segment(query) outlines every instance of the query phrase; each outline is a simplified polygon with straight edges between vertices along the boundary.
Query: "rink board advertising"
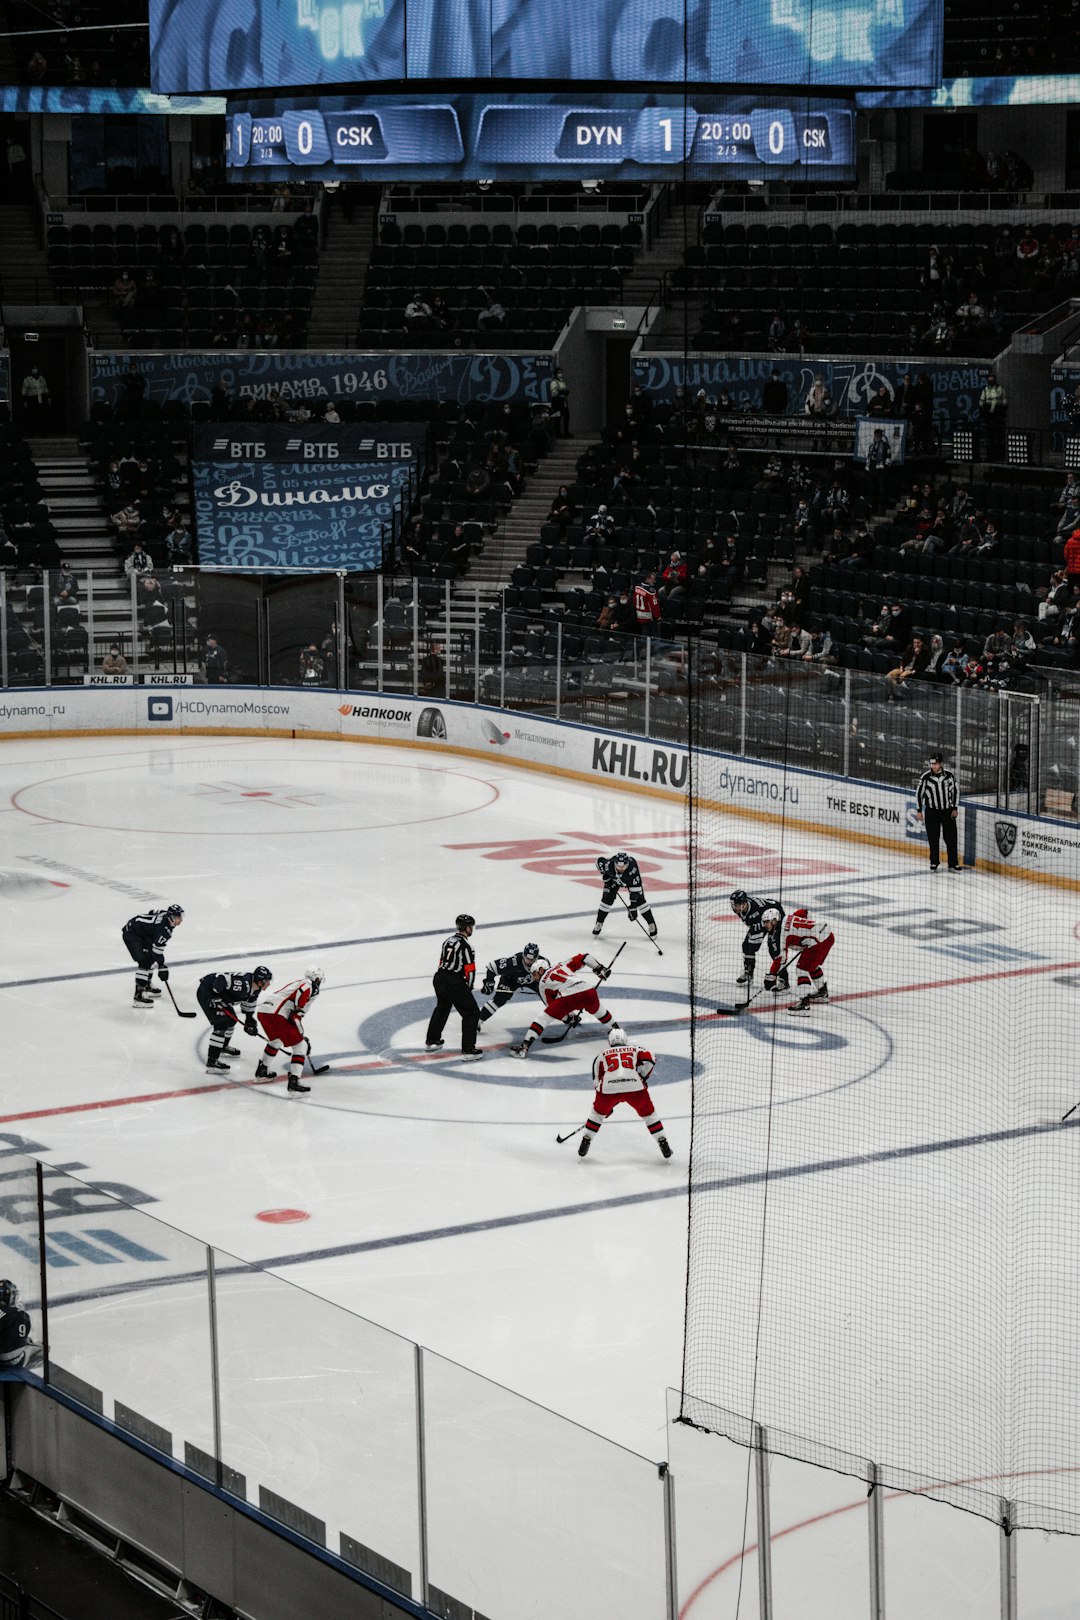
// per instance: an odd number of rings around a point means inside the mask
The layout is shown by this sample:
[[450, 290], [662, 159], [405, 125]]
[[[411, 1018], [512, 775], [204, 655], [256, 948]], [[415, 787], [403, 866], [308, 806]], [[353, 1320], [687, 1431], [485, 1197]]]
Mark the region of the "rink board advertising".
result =
[[150, 0], [151, 85], [155, 91], [180, 93], [415, 80], [583, 81], [730, 85], [935, 86], [941, 79], [943, 0], [693, 0], [598, 0], [586, 7], [574, 0], [180, 0]]
[[[146, 689], [128, 686], [27, 690], [0, 693], [0, 738], [117, 730], [158, 734], [187, 731], [323, 737], [405, 744], [476, 755], [612, 786], [635, 795], [681, 797], [689, 779], [685, 747], [492, 708], [399, 694], [220, 686]], [[713, 774], [713, 788], [724, 808], [757, 819], [782, 816], [792, 824], [905, 852], [924, 862], [927, 845], [912, 792], [736, 756], [715, 755], [725, 766]], [[1076, 823], [1004, 812], [968, 801], [961, 807], [963, 862], [1054, 884], [1074, 880], [1080, 836]]]
[[760, 178], [846, 182], [855, 180], [855, 104], [838, 99], [759, 95], [677, 97], [671, 95], [505, 96], [454, 95], [437, 99], [352, 96], [231, 101], [225, 130], [229, 178], [249, 184], [253, 178], [356, 178], [369, 170], [387, 181], [487, 177], [510, 179], [666, 179], [685, 168], [691, 178], [710, 180]]

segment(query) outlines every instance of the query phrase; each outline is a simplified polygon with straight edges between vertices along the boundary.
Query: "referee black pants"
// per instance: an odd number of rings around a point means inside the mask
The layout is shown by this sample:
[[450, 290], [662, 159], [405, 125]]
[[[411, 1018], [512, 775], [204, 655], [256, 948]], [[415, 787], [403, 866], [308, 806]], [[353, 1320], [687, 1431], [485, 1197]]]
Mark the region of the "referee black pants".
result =
[[958, 822], [951, 811], [928, 808], [924, 812], [924, 822], [929, 843], [931, 866], [935, 868], [939, 865], [940, 859], [939, 839], [944, 839], [949, 868], [958, 869]]
[[429, 1022], [425, 1043], [430, 1045], [440, 1040], [451, 1009], [456, 1007], [462, 1018], [462, 1053], [475, 1050], [480, 1011], [467, 981], [461, 974], [440, 968], [434, 973], [433, 982], [436, 998], [436, 1005]]

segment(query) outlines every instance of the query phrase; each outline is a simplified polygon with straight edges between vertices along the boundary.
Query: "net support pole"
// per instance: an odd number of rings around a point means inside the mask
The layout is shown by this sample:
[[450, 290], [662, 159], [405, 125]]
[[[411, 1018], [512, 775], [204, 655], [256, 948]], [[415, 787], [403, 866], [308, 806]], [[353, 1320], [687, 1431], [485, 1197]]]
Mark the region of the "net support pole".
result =
[[884, 1500], [876, 1464], [867, 1462], [868, 1503], [869, 1570], [870, 1584], [870, 1620], [885, 1620], [885, 1586], [883, 1505]]
[[418, 1596], [421, 1603], [427, 1606], [429, 1581], [428, 1564], [426, 1458], [424, 1366], [424, 1348], [418, 1344], [414, 1346], [414, 1377], [417, 1480], [418, 1578], [419, 1591]]
[[747, 656], [744, 651], [740, 656], [741, 671], [740, 676], [740, 710], [739, 733], [739, 751], [741, 757], [746, 755], [747, 695]]
[[663, 1489], [664, 1532], [665, 1544], [665, 1585], [666, 1597], [665, 1620], [679, 1620], [676, 1529], [675, 1481], [668, 1465], [665, 1461], [657, 1466]]
[[644, 734], [647, 737], [651, 735], [650, 725], [651, 717], [651, 684], [652, 676], [651, 637], [646, 637], [645, 654], [644, 720], [643, 724]]
[[851, 668], [845, 668], [844, 679], [843, 714], [844, 712], [843, 743], [842, 774], [845, 779], [850, 776], [850, 752], [852, 719], [851, 700]]
[[0, 681], [6, 689], [10, 681], [9, 660], [8, 615], [7, 574], [5, 570], [0, 570]]
[[384, 689], [384, 665], [385, 627], [384, 623], [385, 601], [384, 576], [381, 572], [376, 578], [376, 612], [377, 642], [377, 690], [381, 693]]
[[481, 622], [481, 608], [479, 587], [474, 584], [474, 622], [473, 645], [473, 682], [474, 692], [473, 699], [474, 703], [479, 703], [480, 695]]
[[210, 1345], [210, 1369], [214, 1472], [215, 1485], [220, 1489], [223, 1483], [222, 1454], [221, 1388], [219, 1356], [219, 1338], [215, 1259], [213, 1247], [208, 1245], [206, 1249], [206, 1267], [208, 1314], [208, 1325]]
[[773, 1607], [771, 1556], [771, 1529], [768, 1470], [767, 1436], [765, 1428], [756, 1423], [753, 1428], [757, 1522], [759, 1603], [759, 1620], [773, 1620]]
[[501, 711], [506, 708], [506, 609], [504, 592], [500, 620], [500, 654], [499, 665], [500, 673], [499, 696], [499, 707]]
[[1000, 1545], [1000, 1608], [1001, 1620], [1017, 1620], [1017, 1538], [1015, 1531], [1013, 1503], [1001, 1498]]
[[955, 689], [955, 724], [954, 767], [959, 788], [962, 794], [965, 784], [962, 769], [963, 722], [963, 709], [962, 688], [958, 685]]
[[556, 653], [555, 676], [555, 701], [554, 717], [557, 722], [561, 717], [562, 654], [563, 650], [563, 634], [561, 618], [556, 624]]

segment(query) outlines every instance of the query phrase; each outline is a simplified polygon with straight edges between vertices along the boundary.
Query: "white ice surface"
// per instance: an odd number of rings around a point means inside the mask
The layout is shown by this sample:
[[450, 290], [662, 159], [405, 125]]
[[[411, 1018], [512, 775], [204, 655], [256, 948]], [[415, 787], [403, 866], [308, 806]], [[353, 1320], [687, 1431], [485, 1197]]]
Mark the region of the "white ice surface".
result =
[[[681, 1381], [690, 1095], [683, 823], [679, 807], [484, 763], [383, 748], [193, 738], [10, 743], [0, 753], [0, 893], [7, 922], [0, 1000], [7, 1037], [0, 1128], [84, 1184], [135, 1189], [147, 1201], [122, 1211], [61, 1203], [51, 1213], [54, 1359], [172, 1432], [175, 1446], [211, 1447], [203, 1246], [219, 1249], [224, 1449], [255, 1497], [260, 1483], [306, 1508], [405, 1567], [415, 1568], [411, 1341], [649, 1460], [666, 1457], [665, 1391]], [[596, 1587], [551, 1588], [540, 1548], [556, 1536], [596, 1561], [588, 1514], [614, 1488], [632, 1520], [662, 1524], [655, 1470], [433, 1361], [428, 1413], [435, 1436], [434, 1582], [491, 1614], [656, 1615], [653, 1538], [631, 1534], [595, 1567]], [[642, 853], [664, 956], [616, 914], [599, 943], [606, 956], [627, 940], [607, 995], [622, 1024], [659, 1054], [654, 1094], [676, 1154], [667, 1164], [629, 1110], [605, 1126], [586, 1162], [554, 1136], [581, 1123], [589, 1104], [588, 1065], [600, 1036], [587, 1026], [561, 1046], [519, 1063], [508, 1052], [529, 1018], [523, 996], [481, 1030], [482, 1064], [454, 1062], [455, 1015], [444, 1054], [422, 1051], [437, 947], [459, 909], [474, 912], [479, 963], [535, 940], [552, 959], [592, 945], [597, 853], [621, 846]], [[187, 909], [171, 951], [173, 992], [190, 1009], [200, 973], [266, 961], [279, 983], [318, 960], [328, 979], [307, 1023], [316, 1058], [333, 1066], [302, 1101], [250, 1081], [260, 1045], [244, 1037], [228, 1083], [204, 1074], [205, 1021], [134, 1012], [120, 924], [136, 911], [175, 899]], [[934, 915], [956, 906], [942, 874], [911, 900], [921, 868], [892, 854], [788, 832], [784, 894], [843, 897], [832, 988], [907, 986], [994, 970], [936, 953], [881, 916], [916, 904]], [[900, 1096], [915, 1041], [950, 1031], [949, 993], [925, 990], [836, 1005], [823, 1014], [846, 1043], [826, 1074], [801, 1061], [780, 1083], [798, 1085], [807, 1159], [816, 1158], [836, 1110], [867, 1108], [868, 1151], [904, 1135]], [[772, 1526], [781, 1618], [865, 1613], [865, 1508], [859, 1483], [777, 1462]], [[756, 1562], [741, 1556], [746, 1454], [683, 1431], [679, 1596], [691, 1620], [733, 1615], [755, 1612]], [[893, 1615], [984, 1616], [997, 1584], [995, 1529], [933, 1503], [889, 1502]], [[731, 887], [768, 888], [777, 871], [777, 830], [738, 820], [712, 854], [720, 931]], [[1074, 1543], [1024, 1536], [1023, 1617], [1060, 1620], [1080, 1569]], [[1050, 967], [1077, 959], [1075, 901], [1042, 889], [1038, 912], [1025, 898], [1012, 939]], [[471, 1567], [452, 1516], [461, 1478], [484, 1480], [479, 1502], [507, 1517], [507, 1568]], [[5, 1268], [35, 1295], [25, 1181], [10, 1182], [0, 1216]], [[543, 1490], [533, 1546], [514, 1543], [521, 1478], [543, 1479], [584, 1481], [580, 1502]], [[1074, 1101], [1066, 1042], [1032, 1106], [1051, 1117]], [[999, 879], [966, 878], [965, 908], [1000, 910]], [[987, 1061], [995, 1035], [990, 1015], [966, 1028], [973, 1063]], [[734, 1045], [732, 1109], [757, 1107]], [[230, 1257], [266, 1263], [289, 1284], [231, 1269]], [[366, 1458], [343, 1492], [334, 1450]], [[740, 1123], [733, 1113], [729, 1171], [740, 1168]], [[695, 1495], [696, 1470], [725, 1475]], [[303, 1218], [283, 1224], [260, 1218], [283, 1209]], [[731, 1042], [761, 1044], [736, 1025]], [[835, 1091], [836, 1063], [851, 1084]]]

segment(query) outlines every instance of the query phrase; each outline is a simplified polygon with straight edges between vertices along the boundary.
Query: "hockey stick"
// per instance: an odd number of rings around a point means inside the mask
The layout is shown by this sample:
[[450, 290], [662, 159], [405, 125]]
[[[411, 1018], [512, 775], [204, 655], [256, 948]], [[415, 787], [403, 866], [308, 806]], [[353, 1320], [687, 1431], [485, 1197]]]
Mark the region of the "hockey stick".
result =
[[310, 1042], [305, 1036], [305, 1060], [310, 1068], [312, 1075], [318, 1076], [326, 1073], [330, 1071], [330, 1065], [326, 1064], [317, 1066], [312, 1059], [311, 1054]]
[[1068, 1112], [1061, 1117], [1061, 1121], [1062, 1123], [1069, 1119], [1080, 1107], [1080, 1101], [1078, 1101]]
[[171, 983], [166, 978], [165, 987], [170, 999], [178, 1016], [185, 1019], [194, 1019], [197, 1015], [195, 1011], [185, 1011], [180, 1009], [177, 1004], [171, 988]]
[[[765, 992], [766, 987], [764, 983], [757, 991], [748, 995], [745, 1002], [734, 1005], [718, 1006], [715, 1014], [720, 1017], [735, 1017], [743, 1013], [759, 996]], [[790, 963], [794, 960], [797, 953], [793, 953], [782, 962], [778, 975], [785, 972]]]
[[562, 1033], [551, 1039], [541, 1038], [541, 1045], [550, 1045], [559, 1044], [566, 1039], [572, 1029], [576, 1028], [580, 1025], [581, 1019], [580, 1010], [568, 1015], [562, 1026]]
[[564, 1143], [571, 1139], [585, 1129], [584, 1123], [565, 1135], [557, 1135], [556, 1139], [557, 1143]]
[[662, 948], [657, 944], [656, 940], [647, 930], [636, 913], [636, 909], [630, 906], [628, 902], [623, 898], [621, 891], [619, 891], [619, 897], [627, 914], [634, 910], [633, 920], [639, 927], [660, 956], [664, 954]]

